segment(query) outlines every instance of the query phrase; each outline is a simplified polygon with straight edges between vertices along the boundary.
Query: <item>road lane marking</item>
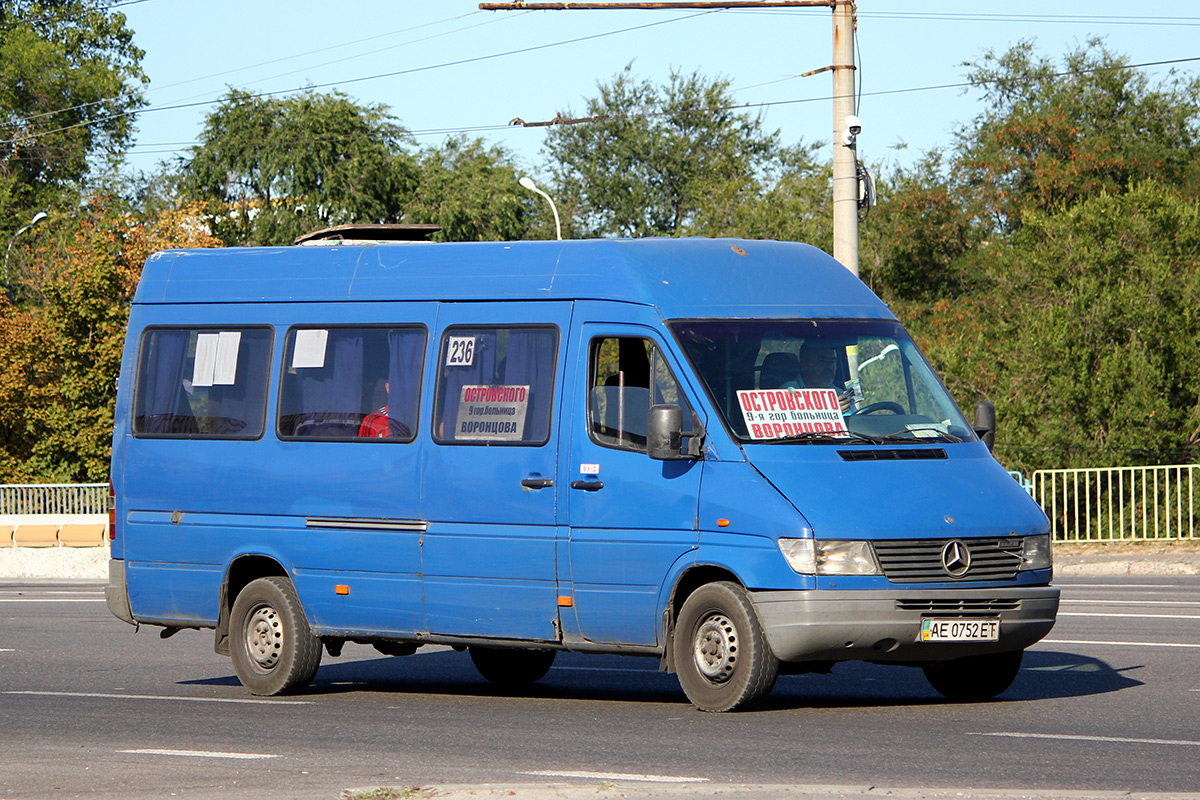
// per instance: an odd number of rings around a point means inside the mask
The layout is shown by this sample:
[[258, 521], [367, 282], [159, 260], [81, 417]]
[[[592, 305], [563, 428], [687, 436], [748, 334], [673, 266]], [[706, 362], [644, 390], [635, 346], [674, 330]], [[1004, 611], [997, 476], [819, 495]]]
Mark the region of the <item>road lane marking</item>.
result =
[[0, 598], [0, 603], [94, 603], [103, 602], [103, 597], [97, 598], [85, 598], [81, 599], [65, 598]]
[[1098, 588], [1106, 588], [1129, 589], [1133, 588], [1144, 589], [1180, 588], [1180, 584], [1167, 583], [1159, 584], [1103, 584], [1081, 583], [1061, 583], [1056, 581], [1054, 585], [1060, 587], [1066, 587], [1083, 589]]
[[600, 780], [621, 781], [634, 781], [660, 783], [695, 783], [708, 782], [709, 778], [692, 776], [671, 776], [642, 774], [608, 773], [589, 771], [551, 770], [537, 770], [535, 771], [521, 771], [517, 774], [545, 777], [570, 778], [582, 778]]
[[1057, 644], [1083, 645], [1126, 646], [1149, 647], [1167, 647], [1190, 648], [1200, 648], [1200, 644], [1190, 643], [1133, 642], [1117, 641], [1075, 640], [1044, 639], [1038, 643]]
[[1200, 614], [1105, 614], [1101, 612], [1058, 612], [1058, 616], [1104, 616], [1104, 618], [1113, 619], [1123, 618], [1130, 619], [1200, 619]]
[[1127, 744], [1129, 743], [1200, 747], [1200, 741], [1140, 738], [1114, 737], [1090, 735], [1056, 734], [1005, 732], [969, 732], [968, 735], [1019, 738], [1098, 742]]
[[143, 695], [134, 695], [114, 693], [93, 693], [21, 690], [3, 691], [2, 694], [61, 697], [71, 697], [111, 699], [155, 700], [220, 703], [247, 704], [260, 704], [303, 705], [314, 704], [310, 701], [253, 699], [241, 698], [212, 698], [177, 696]]
[[204, 751], [156, 749], [117, 750], [118, 753], [148, 755], [235, 759], [248, 760], [271, 759], [280, 757], [279, 755], [271, 754], [238, 753], [232, 752]]
[[1200, 601], [1177, 601], [1155, 600], [1075, 600], [1065, 599], [1060, 601], [1060, 605], [1070, 604], [1093, 605], [1125, 605], [1148, 606], [1154, 605], [1177, 606], [1200, 606]]

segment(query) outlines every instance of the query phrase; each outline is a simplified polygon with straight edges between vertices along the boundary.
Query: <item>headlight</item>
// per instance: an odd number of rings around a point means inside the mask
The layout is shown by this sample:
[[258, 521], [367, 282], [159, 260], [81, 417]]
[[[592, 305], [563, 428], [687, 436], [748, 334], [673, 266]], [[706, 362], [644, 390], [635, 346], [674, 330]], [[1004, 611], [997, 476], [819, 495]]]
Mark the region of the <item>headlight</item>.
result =
[[800, 574], [841, 575], [880, 575], [880, 568], [870, 543], [865, 541], [827, 541], [807, 539], [779, 539], [780, 550], [793, 570]]
[[1021, 555], [1022, 559], [1021, 570], [1033, 570], [1048, 569], [1052, 567], [1051, 539], [1049, 535], [1025, 536]]
[[813, 539], [791, 539], [781, 538], [778, 543], [783, 555], [792, 569], [799, 574], [814, 575], [816, 571], [816, 559]]

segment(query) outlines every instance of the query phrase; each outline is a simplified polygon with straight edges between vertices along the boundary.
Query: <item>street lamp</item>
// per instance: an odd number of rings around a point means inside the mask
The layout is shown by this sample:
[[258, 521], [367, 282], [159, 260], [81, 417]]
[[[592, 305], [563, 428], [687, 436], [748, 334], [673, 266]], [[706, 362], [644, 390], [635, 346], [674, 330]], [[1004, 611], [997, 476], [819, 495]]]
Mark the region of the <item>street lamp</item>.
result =
[[36, 214], [29, 223], [18, 229], [10, 239], [5, 253], [3, 272], [3, 282], [7, 290], [9, 283], [8, 262], [12, 247], [17, 237], [37, 224], [48, 217], [47, 212], [41, 211]]
[[562, 241], [560, 218], [555, 204], [552, 198], [544, 191], [537, 186], [532, 179], [527, 176], [522, 176], [518, 182], [522, 187], [543, 197], [549, 204], [553, 213], [556, 227], [556, 239]]

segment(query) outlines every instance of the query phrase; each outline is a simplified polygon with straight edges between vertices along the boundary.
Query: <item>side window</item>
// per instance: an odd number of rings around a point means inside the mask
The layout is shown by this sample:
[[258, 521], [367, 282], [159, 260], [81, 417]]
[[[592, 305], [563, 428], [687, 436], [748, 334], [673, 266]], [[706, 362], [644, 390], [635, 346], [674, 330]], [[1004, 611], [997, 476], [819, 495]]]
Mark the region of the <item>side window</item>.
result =
[[593, 340], [590, 351], [589, 384], [589, 428], [593, 439], [599, 444], [641, 452], [646, 452], [647, 426], [650, 405], [671, 404], [683, 406], [684, 433], [692, 432], [694, 425], [692, 410], [665, 360], [656, 346], [648, 340], [635, 337], [608, 337]]
[[286, 334], [277, 426], [279, 438], [292, 439], [412, 441], [415, 437], [427, 336], [424, 327], [334, 327], [326, 328], [294, 328]]
[[541, 445], [548, 441], [555, 383], [559, 330], [549, 327], [481, 327], [448, 329], [441, 344], [433, 433], [435, 441], [445, 444], [491, 445], [496, 444]]
[[273, 337], [269, 328], [146, 329], [142, 337], [135, 390], [133, 428], [135, 435], [198, 438], [252, 439], [261, 437], [264, 429], [266, 399]]

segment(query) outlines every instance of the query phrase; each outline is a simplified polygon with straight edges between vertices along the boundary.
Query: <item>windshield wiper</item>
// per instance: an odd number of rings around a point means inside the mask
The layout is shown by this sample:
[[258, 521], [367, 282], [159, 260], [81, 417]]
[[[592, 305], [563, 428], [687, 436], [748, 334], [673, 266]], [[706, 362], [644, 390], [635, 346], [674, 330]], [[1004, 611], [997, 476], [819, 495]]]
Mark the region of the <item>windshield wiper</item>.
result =
[[755, 443], [787, 444], [825, 442], [881, 444], [885, 441], [879, 437], [873, 437], [853, 431], [809, 431], [790, 436], [763, 440]]
[[[878, 437], [882, 442], [893, 443], [913, 443], [932, 442], [940, 440], [952, 443], [960, 443], [966, 440], [935, 426], [922, 426], [898, 431]], [[916, 436], [915, 431], [932, 431], [936, 433], [937, 437]]]

